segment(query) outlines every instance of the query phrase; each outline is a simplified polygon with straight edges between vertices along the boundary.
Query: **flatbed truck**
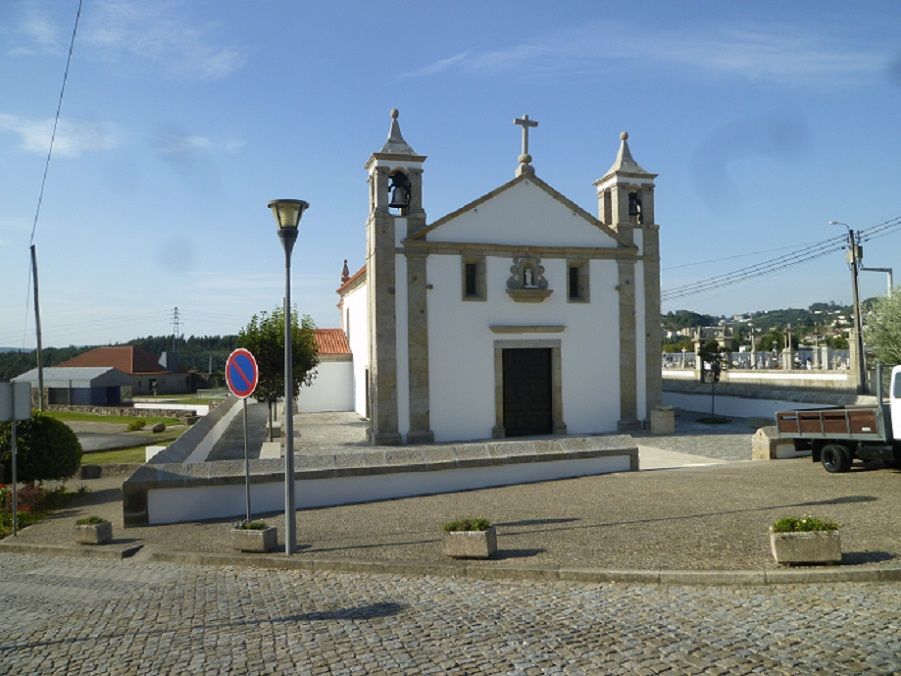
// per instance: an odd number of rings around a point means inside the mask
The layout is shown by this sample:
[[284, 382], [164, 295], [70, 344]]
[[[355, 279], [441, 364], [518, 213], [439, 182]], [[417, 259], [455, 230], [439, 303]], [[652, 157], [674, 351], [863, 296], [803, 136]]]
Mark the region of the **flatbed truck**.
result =
[[870, 406], [850, 406], [776, 412], [776, 423], [778, 437], [792, 440], [797, 451], [810, 450], [813, 462], [820, 462], [829, 473], [847, 472], [855, 459], [863, 461], [877, 460], [897, 465], [901, 464], [901, 366], [894, 366], [891, 375], [889, 400]]

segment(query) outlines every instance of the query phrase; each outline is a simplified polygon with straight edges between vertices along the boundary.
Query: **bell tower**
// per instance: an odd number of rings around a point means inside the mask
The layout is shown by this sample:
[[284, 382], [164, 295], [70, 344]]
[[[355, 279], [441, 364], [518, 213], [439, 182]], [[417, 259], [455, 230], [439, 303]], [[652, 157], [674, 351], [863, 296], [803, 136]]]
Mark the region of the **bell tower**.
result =
[[[594, 183], [597, 192], [599, 220], [618, 233], [621, 242], [637, 246], [638, 260], [618, 259], [618, 288], [620, 299], [620, 429], [632, 429], [639, 425], [638, 378], [645, 380], [644, 416], [649, 419], [651, 409], [660, 404], [661, 388], [660, 359], [661, 347], [659, 226], [655, 223], [654, 192], [656, 174], [649, 173], [634, 160], [627, 142], [629, 135], [625, 131], [620, 134], [621, 143], [614, 163], [603, 176]], [[636, 273], [641, 275], [644, 302], [637, 304], [635, 287]], [[638, 360], [640, 349], [643, 359]]]
[[[399, 432], [398, 413], [397, 311], [407, 312], [409, 308], [397, 308], [396, 289], [401, 285], [408, 287], [408, 280], [397, 277], [397, 248], [407, 235], [425, 226], [426, 215], [422, 207], [422, 166], [426, 157], [417, 154], [402, 136], [398, 121], [399, 111], [392, 108], [389, 136], [381, 150], [372, 154], [364, 167], [368, 174], [369, 196], [369, 213], [366, 226], [367, 240], [366, 272], [367, 276], [369, 319], [369, 386], [370, 418], [369, 439], [372, 444], [399, 444], [402, 440]], [[406, 305], [410, 308], [416, 299], [412, 288], [406, 295]], [[423, 304], [425, 288], [425, 262], [422, 258], [422, 274]], [[414, 266], [411, 262], [407, 267], [407, 278]], [[411, 375], [411, 396], [414, 388]], [[412, 362], [413, 352], [411, 344], [410, 357]], [[415, 427], [411, 422], [411, 436]]]

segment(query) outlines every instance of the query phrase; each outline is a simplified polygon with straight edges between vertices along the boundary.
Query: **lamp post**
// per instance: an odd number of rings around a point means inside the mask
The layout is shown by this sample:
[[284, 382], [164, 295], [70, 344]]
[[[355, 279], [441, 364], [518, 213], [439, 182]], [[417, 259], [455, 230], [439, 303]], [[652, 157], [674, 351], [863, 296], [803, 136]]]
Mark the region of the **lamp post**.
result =
[[862, 394], [867, 391], [867, 381], [862, 329], [862, 322], [859, 298], [858, 279], [858, 272], [860, 265], [860, 248], [856, 241], [853, 229], [846, 223], [835, 220], [830, 220], [829, 225], [841, 225], [846, 228], [848, 236], [848, 261], [852, 274], [853, 307], [854, 313], [855, 349], [857, 356], [857, 391]]
[[293, 199], [280, 199], [269, 202], [268, 206], [272, 211], [278, 227], [278, 235], [282, 242], [285, 254], [284, 336], [285, 352], [284, 380], [285, 392], [284, 432], [285, 436], [285, 552], [289, 557], [296, 548], [296, 533], [294, 485], [293, 416], [293, 357], [290, 262], [292, 250], [298, 234], [299, 223], [304, 212], [309, 205], [306, 201]]

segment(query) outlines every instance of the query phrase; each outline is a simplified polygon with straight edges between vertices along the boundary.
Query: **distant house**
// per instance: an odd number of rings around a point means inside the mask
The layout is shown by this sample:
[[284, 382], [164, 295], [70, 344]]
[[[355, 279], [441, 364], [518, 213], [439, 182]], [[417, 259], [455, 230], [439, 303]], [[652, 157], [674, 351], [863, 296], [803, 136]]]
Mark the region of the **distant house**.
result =
[[352, 355], [346, 333], [341, 329], [315, 329], [315, 336], [320, 362], [316, 370], [316, 376], [311, 385], [301, 387], [299, 398], [299, 410], [303, 412], [345, 411], [353, 410], [354, 400]]
[[[71, 405], [114, 406], [122, 403], [122, 388], [131, 386], [132, 378], [114, 367], [49, 367], [43, 369], [43, 380], [47, 403], [53, 405]], [[28, 382], [32, 384], [33, 399], [37, 399], [38, 369], [35, 368], [13, 379], [16, 382]]]
[[163, 367], [153, 353], [134, 346], [117, 346], [113, 347], [99, 347], [81, 354], [58, 365], [57, 368], [80, 367], [103, 367], [115, 369], [129, 376], [131, 380], [130, 386], [132, 395], [188, 393], [194, 390], [191, 377], [188, 373], [170, 371]]

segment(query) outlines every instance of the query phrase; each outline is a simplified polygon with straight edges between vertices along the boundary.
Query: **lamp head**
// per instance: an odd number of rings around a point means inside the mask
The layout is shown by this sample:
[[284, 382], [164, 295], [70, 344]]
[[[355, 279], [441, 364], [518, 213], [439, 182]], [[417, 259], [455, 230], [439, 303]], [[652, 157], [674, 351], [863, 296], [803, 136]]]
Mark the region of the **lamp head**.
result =
[[305, 200], [289, 199], [277, 199], [269, 202], [267, 206], [271, 209], [279, 230], [292, 230], [296, 232], [299, 227], [299, 223], [305, 210], [310, 206]]

